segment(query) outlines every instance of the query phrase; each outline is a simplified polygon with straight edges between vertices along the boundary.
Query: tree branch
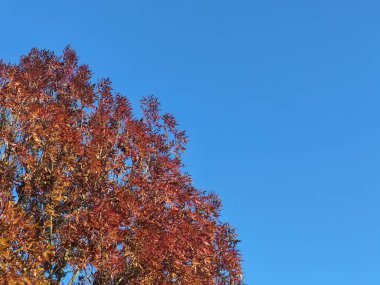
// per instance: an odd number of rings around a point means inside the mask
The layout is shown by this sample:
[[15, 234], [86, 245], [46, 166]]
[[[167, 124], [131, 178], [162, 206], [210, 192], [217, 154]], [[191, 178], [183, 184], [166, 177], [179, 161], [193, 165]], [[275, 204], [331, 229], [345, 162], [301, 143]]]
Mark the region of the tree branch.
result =
[[79, 274], [80, 270], [78, 268], [74, 273], [71, 279], [68, 284], [68, 285], [72, 285], [76, 279]]

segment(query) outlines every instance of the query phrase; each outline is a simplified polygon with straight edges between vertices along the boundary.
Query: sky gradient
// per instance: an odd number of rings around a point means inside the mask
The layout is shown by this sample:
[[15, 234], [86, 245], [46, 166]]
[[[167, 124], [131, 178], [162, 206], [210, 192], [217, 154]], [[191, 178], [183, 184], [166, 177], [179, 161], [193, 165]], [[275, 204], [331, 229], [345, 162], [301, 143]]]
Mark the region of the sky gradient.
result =
[[135, 0], [117, 1], [22, 1], [0, 0], [0, 58], [14, 62], [33, 47], [50, 49], [59, 54], [68, 43], [78, 52], [81, 62], [91, 65], [95, 78], [110, 77], [116, 90], [127, 96], [136, 107], [141, 96], [153, 94], [160, 99], [164, 111], [173, 113], [190, 138], [185, 162], [197, 188], [218, 193], [224, 204], [223, 219], [235, 226], [242, 242], [240, 246], [244, 261], [245, 282], [250, 285], [337, 285], [378, 285], [380, 278], [380, 175], [380, 111], [380, 28], [380, 1], [326, 1], [273, 1], [156, 1]]

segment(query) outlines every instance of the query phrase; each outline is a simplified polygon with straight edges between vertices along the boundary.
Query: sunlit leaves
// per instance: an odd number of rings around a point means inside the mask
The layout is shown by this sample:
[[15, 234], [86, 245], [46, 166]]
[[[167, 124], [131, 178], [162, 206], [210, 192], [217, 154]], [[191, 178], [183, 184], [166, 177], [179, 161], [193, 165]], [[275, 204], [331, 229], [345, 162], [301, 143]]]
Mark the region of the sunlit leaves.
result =
[[113, 92], [109, 78], [93, 84], [88, 66], [78, 64], [78, 58], [72, 49], [66, 48], [61, 58], [51, 52], [34, 49], [16, 65], [0, 64], [0, 284], [61, 284], [66, 276], [74, 276], [72, 282], [83, 284], [241, 284], [240, 254], [236, 249], [237, 241], [235, 232], [230, 226], [219, 221], [220, 201], [216, 195], [203, 193], [193, 187], [189, 176], [184, 173], [181, 159], [187, 140], [186, 133], [177, 129], [176, 119], [170, 114], [161, 115], [158, 99], [151, 96], [141, 99], [142, 118], [135, 118], [127, 98]]

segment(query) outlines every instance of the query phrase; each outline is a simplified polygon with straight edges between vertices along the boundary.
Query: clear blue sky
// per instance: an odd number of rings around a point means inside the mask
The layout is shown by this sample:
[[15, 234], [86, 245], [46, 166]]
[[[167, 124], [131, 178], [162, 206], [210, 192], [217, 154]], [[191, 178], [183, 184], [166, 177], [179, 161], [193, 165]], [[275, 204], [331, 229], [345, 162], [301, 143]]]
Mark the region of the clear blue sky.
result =
[[82, 63], [90, 64], [96, 77], [110, 77], [116, 89], [129, 97], [135, 105], [143, 95], [154, 94], [162, 101], [163, 109], [174, 114], [191, 139], [185, 158], [187, 167], [198, 187], [217, 192], [224, 201], [223, 219], [232, 223], [236, 227], [242, 241], [240, 247], [244, 260], [245, 282], [250, 285], [312, 285], [316, 284], [377, 285], [380, 280], [380, 111], [380, 2], [363, 0], [277, 1], [174, 1], [157, 0], [111, 1], [22, 1], [0, 0], [0, 57], [9, 61], [15, 61], [32, 47], [52, 49], [59, 54], [68, 43], [78, 51]]

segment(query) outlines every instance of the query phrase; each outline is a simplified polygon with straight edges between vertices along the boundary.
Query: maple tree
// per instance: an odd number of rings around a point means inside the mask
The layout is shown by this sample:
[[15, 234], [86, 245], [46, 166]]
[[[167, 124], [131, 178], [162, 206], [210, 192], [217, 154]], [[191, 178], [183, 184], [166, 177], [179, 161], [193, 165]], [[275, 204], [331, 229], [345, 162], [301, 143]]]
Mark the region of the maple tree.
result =
[[217, 195], [199, 191], [192, 186], [191, 178], [184, 172], [181, 158], [187, 139], [185, 133], [177, 129], [177, 123], [171, 114], [161, 114], [157, 98], [149, 97], [141, 99], [142, 118], [134, 118], [129, 101], [123, 96], [114, 92], [108, 79], [103, 79], [94, 84], [89, 66], [79, 65], [76, 53], [68, 46], [60, 57], [50, 51], [33, 49], [16, 64], [0, 63], [0, 284], [7, 284], [150, 284], [242, 284], [240, 258], [234, 228], [219, 220], [221, 204]]

